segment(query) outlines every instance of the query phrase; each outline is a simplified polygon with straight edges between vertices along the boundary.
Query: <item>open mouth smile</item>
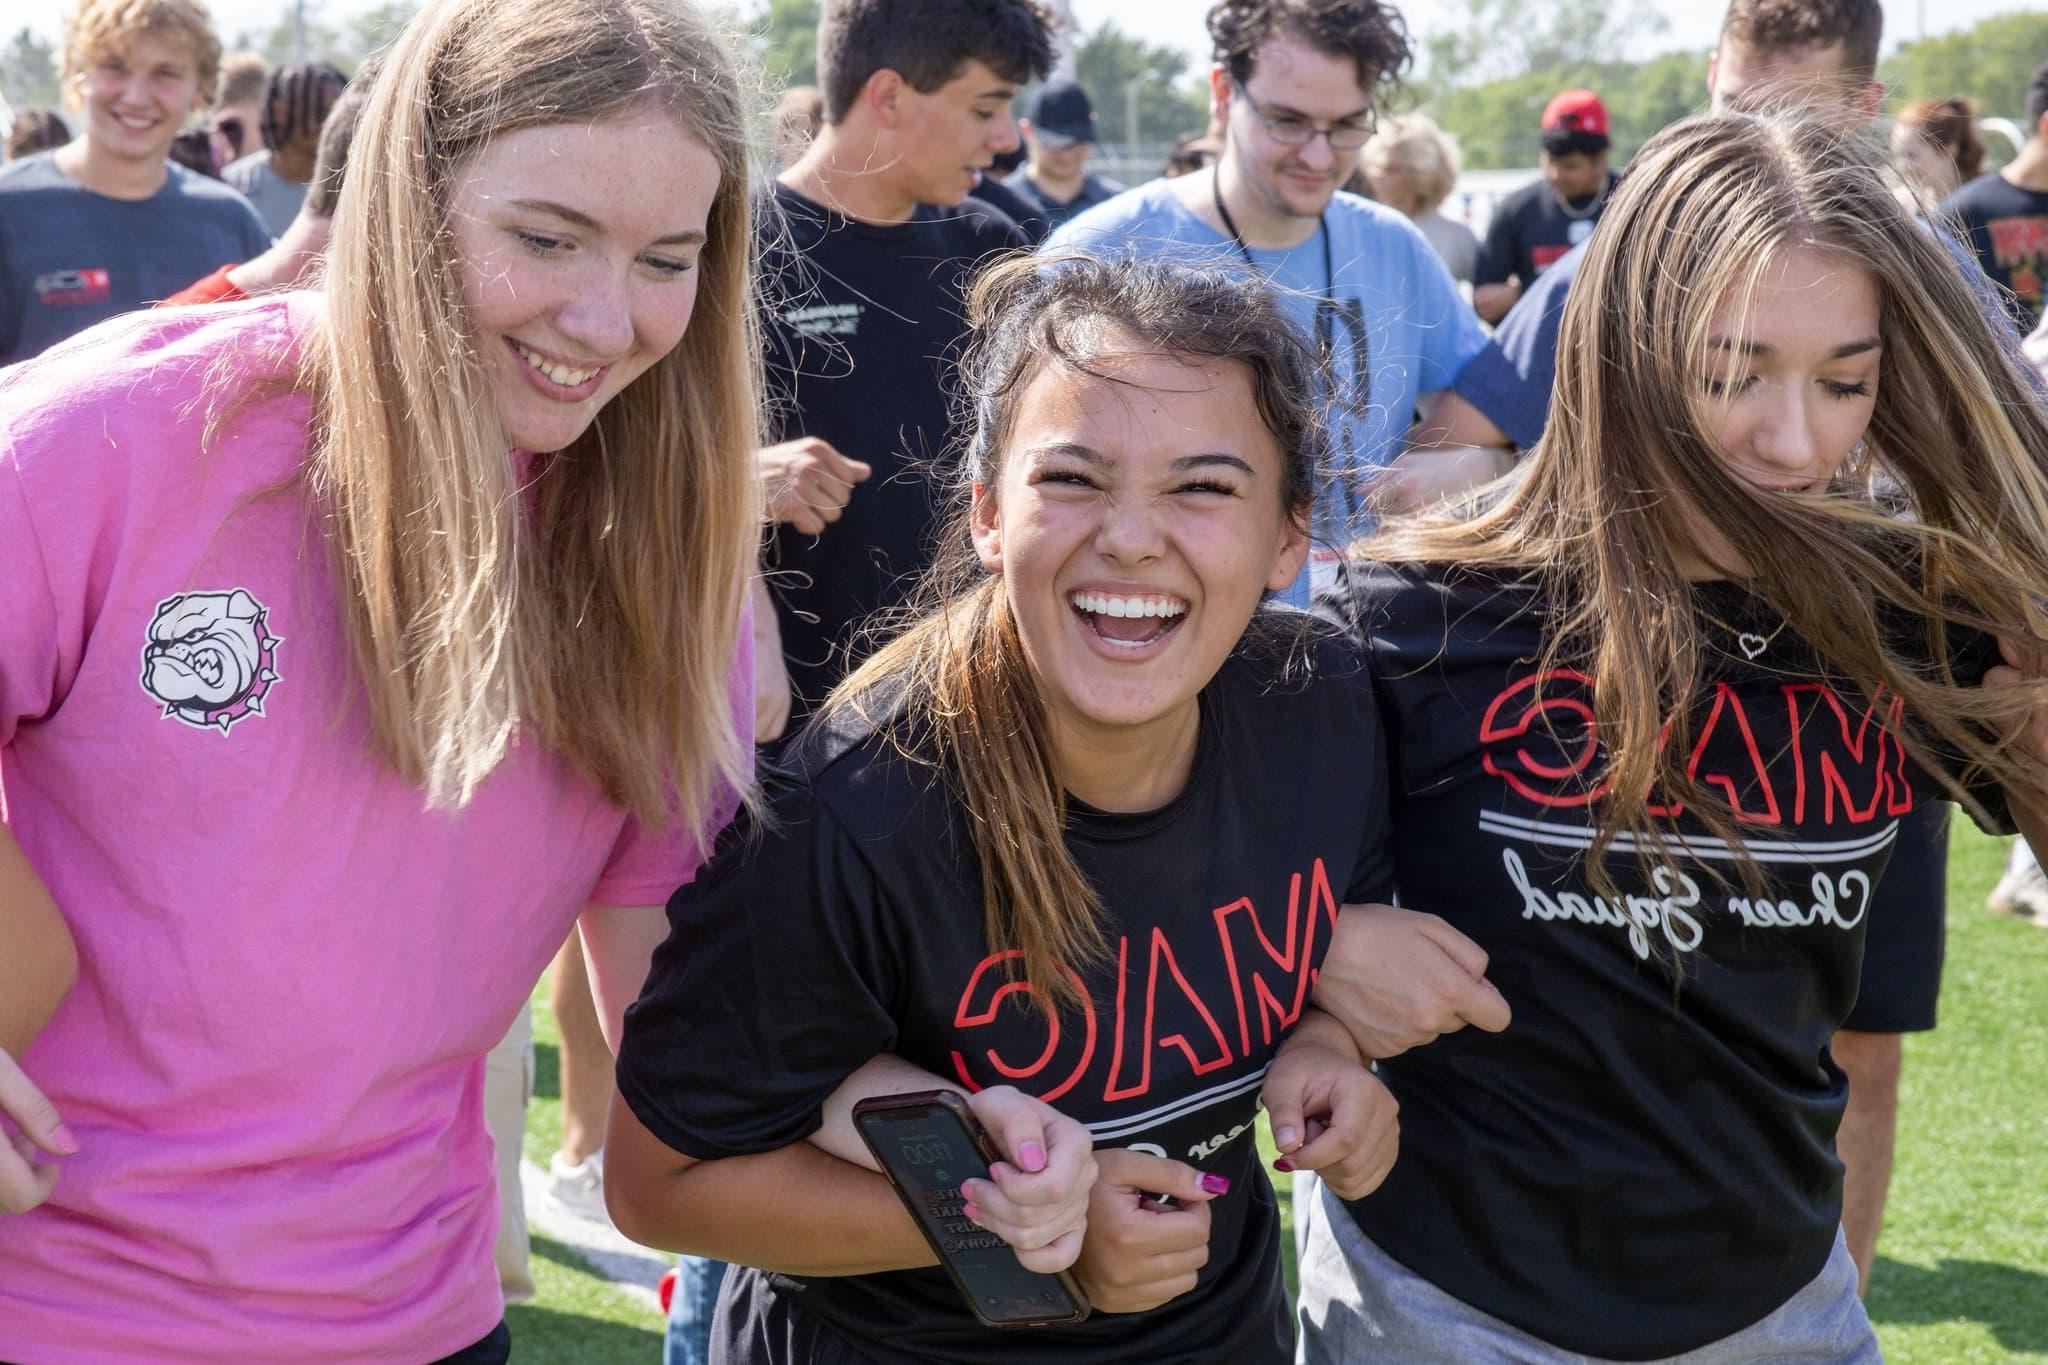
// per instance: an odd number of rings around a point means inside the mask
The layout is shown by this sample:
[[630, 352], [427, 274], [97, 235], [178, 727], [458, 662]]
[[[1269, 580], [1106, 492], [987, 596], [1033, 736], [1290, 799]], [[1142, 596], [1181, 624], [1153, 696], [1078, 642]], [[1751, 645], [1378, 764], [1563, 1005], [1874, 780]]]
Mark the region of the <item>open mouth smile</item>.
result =
[[543, 355], [510, 338], [506, 338], [507, 343], [519, 358], [527, 378], [539, 391], [551, 398], [565, 402], [580, 402], [594, 394], [609, 366], [573, 366]]
[[1171, 594], [1115, 594], [1079, 590], [1069, 595], [1069, 606], [1089, 632], [1102, 643], [1115, 649], [1138, 651], [1164, 640], [1185, 622], [1190, 608], [1187, 601]]

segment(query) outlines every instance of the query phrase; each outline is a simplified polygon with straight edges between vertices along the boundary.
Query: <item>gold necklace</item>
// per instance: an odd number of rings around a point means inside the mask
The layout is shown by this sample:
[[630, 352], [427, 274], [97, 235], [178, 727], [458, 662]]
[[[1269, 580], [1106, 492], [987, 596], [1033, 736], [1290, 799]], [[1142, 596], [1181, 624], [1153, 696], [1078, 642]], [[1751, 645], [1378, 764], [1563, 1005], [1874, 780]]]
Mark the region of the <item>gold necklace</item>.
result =
[[1713, 624], [1720, 626], [1734, 636], [1738, 647], [1747, 659], [1753, 661], [1763, 654], [1786, 628], [1790, 621], [1783, 620], [1767, 636], [1743, 629], [1725, 621], [1695, 604], [1695, 610]]

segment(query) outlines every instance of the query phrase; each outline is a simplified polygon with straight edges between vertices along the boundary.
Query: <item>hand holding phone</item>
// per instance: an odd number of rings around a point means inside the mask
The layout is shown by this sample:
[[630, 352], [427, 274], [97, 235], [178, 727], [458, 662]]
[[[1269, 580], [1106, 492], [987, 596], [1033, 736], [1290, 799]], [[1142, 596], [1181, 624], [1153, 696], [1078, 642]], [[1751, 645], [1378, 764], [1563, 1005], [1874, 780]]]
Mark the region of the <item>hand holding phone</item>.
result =
[[[989, 1326], [1041, 1326], [1081, 1321], [1090, 1312], [1087, 1298], [1065, 1268], [1077, 1252], [1093, 1172], [1084, 1128], [1075, 1136], [1041, 1122], [1026, 1097], [977, 1099], [1018, 1154], [1017, 1165], [1006, 1161], [965, 1099], [950, 1090], [866, 1098], [854, 1108], [854, 1125], [974, 1313]], [[1031, 1264], [1046, 1265], [1057, 1273], [1038, 1273]]]
[[1050, 1275], [1069, 1269], [1080, 1254], [1092, 1186], [1096, 1177], [1092, 1138], [1085, 1126], [1010, 1086], [994, 1086], [977, 1092], [966, 1102], [1002, 1159], [992, 1162], [987, 1180], [970, 1180], [962, 1190], [973, 1207], [967, 1216], [1008, 1242], [1025, 1268]]
[[1090, 1204], [1086, 1237], [1074, 1274], [1098, 1311], [1129, 1313], [1152, 1309], [1194, 1289], [1209, 1255], [1210, 1201], [1230, 1188], [1226, 1179], [1166, 1158], [1131, 1150], [1103, 1149], [1095, 1153], [1099, 1172]]

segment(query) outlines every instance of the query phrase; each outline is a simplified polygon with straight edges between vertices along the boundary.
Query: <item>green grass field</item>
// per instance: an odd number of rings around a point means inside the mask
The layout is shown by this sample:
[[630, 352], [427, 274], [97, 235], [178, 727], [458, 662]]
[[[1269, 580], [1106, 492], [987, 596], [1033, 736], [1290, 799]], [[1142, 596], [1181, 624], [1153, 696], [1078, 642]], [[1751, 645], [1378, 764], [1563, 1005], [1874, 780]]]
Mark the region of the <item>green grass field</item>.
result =
[[[1951, 863], [1948, 953], [1939, 1030], [1908, 1041], [1898, 1160], [1869, 1307], [1891, 1365], [1987, 1365], [1991, 1362], [2048, 1361], [2048, 931], [1989, 917], [1980, 907], [2001, 866], [2002, 846], [1967, 828], [1958, 829]], [[649, 1365], [660, 1358], [661, 1324], [654, 1315], [595, 1275], [573, 1251], [543, 1239], [535, 1242], [536, 1301], [508, 1310], [519, 1361], [545, 1365]], [[544, 1166], [560, 1132], [555, 1026], [536, 992], [537, 1081], [527, 1132], [527, 1154]]]

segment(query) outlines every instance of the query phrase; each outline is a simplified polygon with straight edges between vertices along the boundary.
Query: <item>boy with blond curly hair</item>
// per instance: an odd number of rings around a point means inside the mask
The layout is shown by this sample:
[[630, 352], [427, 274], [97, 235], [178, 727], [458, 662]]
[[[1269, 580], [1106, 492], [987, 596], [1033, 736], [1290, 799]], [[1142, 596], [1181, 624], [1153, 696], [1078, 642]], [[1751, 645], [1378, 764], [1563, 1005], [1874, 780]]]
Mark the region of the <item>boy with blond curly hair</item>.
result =
[[248, 259], [269, 246], [269, 235], [249, 204], [236, 191], [166, 160], [172, 142], [191, 115], [204, 108], [217, 78], [221, 49], [208, 12], [198, 0], [76, 0], [66, 25], [61, 71], [66, 99], [83, 114], [83, 135], [60, 149], [9, 164], [0, 173], [0, 366], [27, 359], [97, 322], [162, 298], [221, 265]]

